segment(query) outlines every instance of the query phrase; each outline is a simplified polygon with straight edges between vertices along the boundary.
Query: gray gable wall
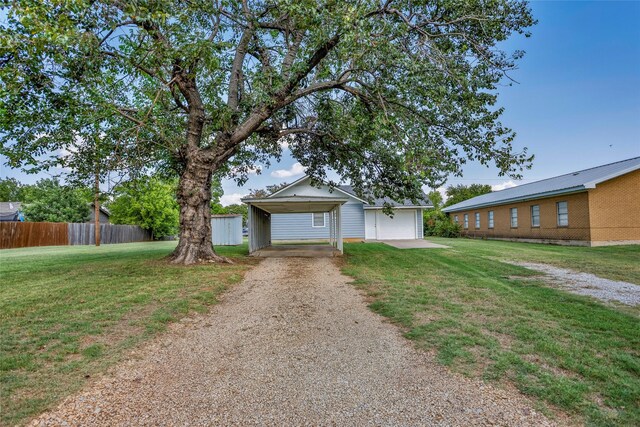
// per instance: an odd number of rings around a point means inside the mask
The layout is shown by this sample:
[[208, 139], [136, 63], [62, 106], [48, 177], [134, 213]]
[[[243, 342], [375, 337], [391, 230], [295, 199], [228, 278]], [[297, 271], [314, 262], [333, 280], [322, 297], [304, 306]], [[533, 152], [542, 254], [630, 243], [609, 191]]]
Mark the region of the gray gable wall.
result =
[[[325, 218], [325, 227], [312, 227], [312, 213], [300, 213], [298, 214], [273, 214], [271, 218], [271, 226], [272, 240], [328, 239], [329, 235], [328, 214]], [[343, 238], [364, 238], [364, 216], [363, 203], [350, 194], [349, 201], [342, 205], [342, 222]], [[327, 196], [344, 197], [345, 193], [336, 190], [330, 192], [329, 187], [325, 185], [319, 188], [313, 187], [305, 180], [296, 185], [287, 188], [277, 193], [276, 197], [283, 197], [297, 195], [326, 197]]]

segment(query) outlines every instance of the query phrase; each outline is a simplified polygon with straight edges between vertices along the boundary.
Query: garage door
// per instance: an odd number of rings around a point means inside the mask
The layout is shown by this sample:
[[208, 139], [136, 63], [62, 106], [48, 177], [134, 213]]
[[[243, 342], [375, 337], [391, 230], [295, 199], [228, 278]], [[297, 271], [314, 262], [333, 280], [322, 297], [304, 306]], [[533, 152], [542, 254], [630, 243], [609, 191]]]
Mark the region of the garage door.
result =
[[416, 239], [416, 212], [413, 208], [409, 210], [395, 210], [393, 218], [392, 218], [379, 211], [376, 212], [377, 216], [377, 235], [379, 240], [410, 239]]

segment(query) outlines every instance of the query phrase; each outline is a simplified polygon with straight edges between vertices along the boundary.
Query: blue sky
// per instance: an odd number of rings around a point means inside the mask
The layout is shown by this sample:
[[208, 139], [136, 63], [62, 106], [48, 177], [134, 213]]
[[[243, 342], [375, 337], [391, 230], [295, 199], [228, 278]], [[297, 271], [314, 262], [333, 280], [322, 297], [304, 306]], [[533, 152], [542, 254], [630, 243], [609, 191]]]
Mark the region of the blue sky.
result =
[[[533, 169], [524, 172], [523, 182], [529, 182], [632, 157], [640, 156], [640, 24], [640, 2], [534, 1], [531, 6], [539, 23], [532, 30], [532, 38], [516, 37], [505, 43], [506, 49], [525, 49], [526, 53], [517, 70], [510, 74], [519, 84], [502, 88], [499, 104], [506, 109], [502, 122], [517, 132], [516, 147], [528, 147], [530, 153], [535, 154]], [[304, 175], [301, 167], [285, 152], [282, 161], [259, 175], [252, 175], [243, 188], [237, 187], [233, 181], [222, 182], [225, 192], [224, 203], [235, 202], [251, 188], [259, 188], [284, 181], [290, 182]], [[496, 169], [470, 163], [465, 167], [463, 179], [451, 178], [445, 185], [479, 183], [501, 186], [517, 184], [504, 177], [499, 177]], [[25, 182], [34, 182], [37, 178], [3, 166], [0, 176], [14, 176]]]

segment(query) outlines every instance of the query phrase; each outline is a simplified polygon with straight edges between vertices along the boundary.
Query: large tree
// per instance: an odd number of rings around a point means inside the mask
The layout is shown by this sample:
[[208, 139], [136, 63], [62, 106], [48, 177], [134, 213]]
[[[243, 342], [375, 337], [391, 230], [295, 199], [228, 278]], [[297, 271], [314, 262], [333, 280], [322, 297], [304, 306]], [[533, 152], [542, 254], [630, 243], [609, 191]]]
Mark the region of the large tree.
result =
[[359, 1], [319, 0], [131, 0], [26, 0], [12, 2], [0, 27], [0, 65], [2, 150], [14, 167], [37, 162], [36, 155], [64, 149], [74, 141], [76, 128], [109, 133], [112, 149], [134, 154], [124, 157], [149, 168], [169, 168], [179, 173], [180, 241], [172, 257], [176, 264], [218, 259], [211, 246], [210, 209], [212, 175], [224, 172], [242, 184], [258, 162], [267, 166], [272, 158], [279, 159], [285, 144], [316, 183], [326, 178], [326, 169], [333, 169], [364, 197], [419, 198], [423, 184], [436, 188], [447, 174], [459, 174], [464, 161], [494, 162], [502, 173], [516, 175], [530, 160], [525, 151], [512, 148], [514, 133], [499, 122], [502, 109], [496, 107], [498, 86], [522, 52], [505, 53], [500, 44], [514, 33], [525, 33], [534, 22], [527, 3], [516, 0], [363, 0]]
[[114, 189], [114, 200], [107, 205], [111, 213], [110, 221], [115, 224], [127, 224], [138, 225], [151, 232], [154, 238], [158, 238], [175, 235], [178, 231], [179, 217], [179, 209], [175, 199], [175, 181], [164, 181], [156, 177], [144, 177], [121, 184]]
[[492, 192], [491, 186], [486, 184], [471, 184], [469, 185], [459, 184], [457, 185], [449, 185], [446, 189], [447, 200], [443, 207], [450, 206], [472, 198], [478, 196]]
[[17, 179], [13, 178], [6, 177], [5, 179], [0, 178], [0, 201], [23, 201], [22, 198], [24, 191], [23, 192], [24, 187]]
[[26, 221], [37, 222], [62, 222], [83, 223], [90, 219], [90, 191], [85, 188], [75, 188], [67, 185], [63, 185], [56, 179], [42, 179], [32, 186], [25, 187], [26, 202], [23, 207]]

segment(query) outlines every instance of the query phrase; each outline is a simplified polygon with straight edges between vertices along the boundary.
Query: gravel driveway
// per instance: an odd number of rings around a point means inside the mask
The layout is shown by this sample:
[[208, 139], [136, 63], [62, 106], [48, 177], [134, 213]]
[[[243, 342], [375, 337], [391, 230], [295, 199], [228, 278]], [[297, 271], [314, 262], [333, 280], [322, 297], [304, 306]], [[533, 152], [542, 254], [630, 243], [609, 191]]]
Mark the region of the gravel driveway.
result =
[[546, 274], [546, 281], [551, 284], [572, 293], [589, 296], [606, 302], [611, 301], [615, 301], [626, 305], [635, 306], [640, 305], [640, 285], [635, 284], [622, 281], [616, 281], [602, 278], [592, 274], [565, 269], [545, 264], [525, 262], [510, 262], [513, 264], [544, 273]]
[[432, 356], [415, 350], [396, 328], [368, 309], [363, 298], [340, 272], [333, 259], [269, 258], [247, 273], [245, 281], [226, 294], [222, 302], [205, 315], [190, 318], [175, 325], [159, 339], [132, 355], [131, 360], [114, 368], [110, 374], [92, 384], [80, 394], [67, 399], [55, 410], [33, 421], [33, 425], [327, 425], [552, 425], [550, 421], [531, 408], [531, 402], [517, 393], [505, 391], [451, 373], [434, 361]]

